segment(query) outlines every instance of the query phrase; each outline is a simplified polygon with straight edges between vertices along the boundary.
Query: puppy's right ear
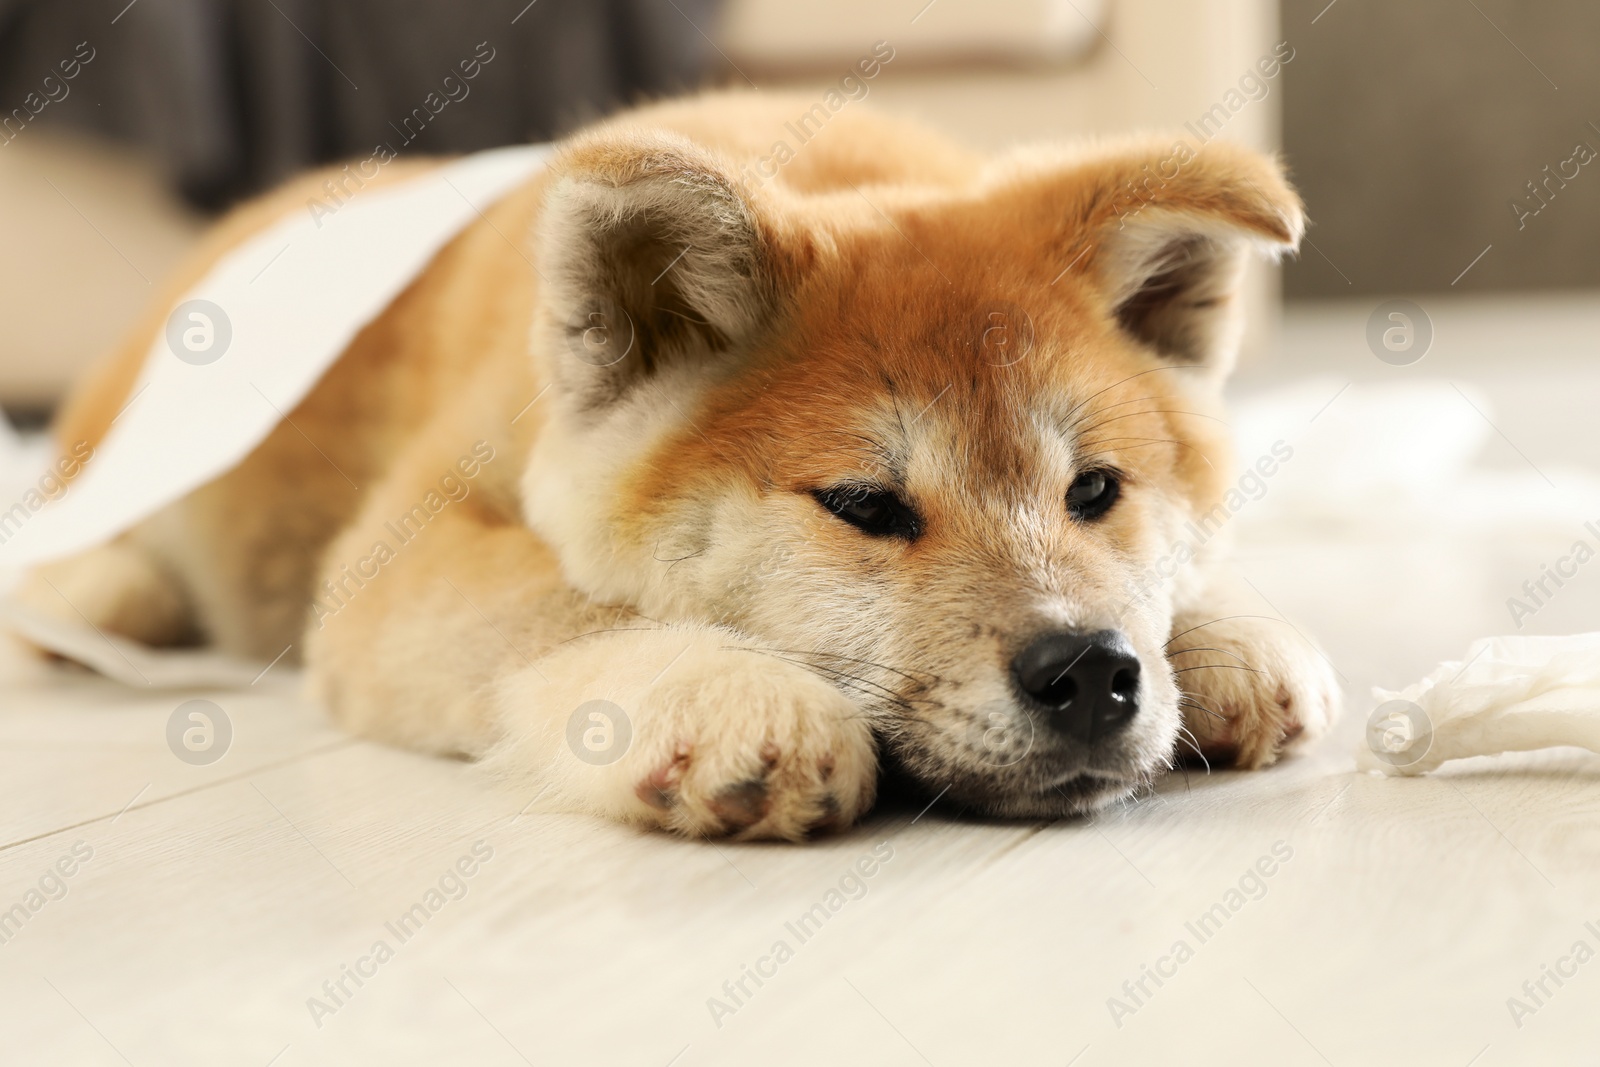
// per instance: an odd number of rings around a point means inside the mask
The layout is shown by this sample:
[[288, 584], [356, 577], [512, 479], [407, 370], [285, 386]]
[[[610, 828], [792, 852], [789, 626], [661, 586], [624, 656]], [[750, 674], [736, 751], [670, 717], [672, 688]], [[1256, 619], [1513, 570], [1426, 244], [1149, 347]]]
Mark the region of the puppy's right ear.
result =
[[1051, 260], [1065, 265], [1051, 285], [1066, 277], [1087, 277], [1098, 289], [1111, 318], [1124, 333], [1162, 359], [1195, 368], [1215, 383], [1231, 371], [1243, 330], [1241, 278], [1250, 254], [1260, 252], [1273, 259], [1297, 248], [1305, 227], [1303, 207], [1275, 160], [1226, 142], [1134, 138], [1101, 143], [1062, 158], [1024, 153], [1010, 192], [1035, 213], [1038, 229], [1052, 245]]
[[732, 170], [689, 140], [668, 133], [605, 131], [568, 148], [555, 166], [563, 172], [551, 189], [538, 226], [537, 249], [551, 357], [548, 372], [581, 410], [611, 404], [639, 383], [675, 368], [726, 358], [763, 326], [775, 308], [779, 268], [773, 231]]

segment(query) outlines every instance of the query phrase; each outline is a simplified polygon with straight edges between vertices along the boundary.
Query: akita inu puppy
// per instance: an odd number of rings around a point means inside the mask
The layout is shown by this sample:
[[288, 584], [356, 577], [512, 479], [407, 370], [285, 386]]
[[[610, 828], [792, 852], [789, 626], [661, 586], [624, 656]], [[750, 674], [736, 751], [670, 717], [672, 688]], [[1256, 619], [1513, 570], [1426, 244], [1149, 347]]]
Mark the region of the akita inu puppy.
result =
[[[982, 813], [1038, 818], [1085, 812], [1146, 785], [1187, 747], [1254, 768], [1324, 732], [1338, 701], [1328, 666], [1294, 629], [1233, 598], [1213, 540], [1174, 574], [1150, 575], [1231, 484], [1219, 393], [1239, 341], [1239, 276], [1248, 253], [1293, 250], [1303, 230], [1302, 208], [1274, 162], [1227, 144], [1138, 139], [978, 157], [912, 125], [847, 108], [778, 168], [755, 166], [809, 101], [719, 94], [629, 112], [570, 138], [549, 166], [462, 232], [351, 346], [289, 418], [240, 465], [103, 547], [40, 570], [24, 592], [33, 603], [158, 646], [200, 640], [267, 660], [292, 644], [329, 711], [353, 732], [426, 751], [469, 756], [569, 807], [694, 835], [792, 838], [853, 822], [872, 804], [880, 769], [897, 768], [926, 791]], [[61, 442], [100, 441], [175, 299], [230, 247], [323, 192], [316, 174], [232, 215], [122, 351], [83, 383], [58, 420]], [[376, 181], [397, 182], [437, 164], [396, 161]]]

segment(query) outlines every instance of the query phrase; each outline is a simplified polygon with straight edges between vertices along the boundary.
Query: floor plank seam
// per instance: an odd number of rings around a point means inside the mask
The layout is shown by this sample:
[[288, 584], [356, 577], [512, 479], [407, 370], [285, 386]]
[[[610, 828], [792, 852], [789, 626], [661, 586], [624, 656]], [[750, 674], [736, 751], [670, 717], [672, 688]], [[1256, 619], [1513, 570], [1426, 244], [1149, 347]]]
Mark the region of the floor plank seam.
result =
[[154, 799], [135, 807], [131, 805], [117, 812], [104, 814], [1, 845], [0, 854], [39, 841], [111, 819], [119, 818], [130, 811], [143, 810], [174, 800], [200, 793], [213, 788], [246, 780], [258, 774], [288, 766], [308, 758], [350, 747], [359, 741], [354, 738], [342, 738], [321, 746], [303, 751], [290, 757]]

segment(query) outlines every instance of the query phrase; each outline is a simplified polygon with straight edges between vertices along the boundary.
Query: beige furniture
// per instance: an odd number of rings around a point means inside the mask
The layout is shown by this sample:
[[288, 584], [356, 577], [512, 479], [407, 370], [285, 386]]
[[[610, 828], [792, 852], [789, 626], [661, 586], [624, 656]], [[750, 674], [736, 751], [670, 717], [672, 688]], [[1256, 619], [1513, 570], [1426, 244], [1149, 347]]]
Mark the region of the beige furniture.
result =
[[5, 307], [4, 328], [0, 333], [0, 403], [15, 409], [47, 409], [57, 401], [71, 377], [116, 341], [205, 225], [203, 220], [187, 210], [167, 191], [153, 162], [129, 150], [102, 141], [30, 128], [0, 150], [0, 282]]

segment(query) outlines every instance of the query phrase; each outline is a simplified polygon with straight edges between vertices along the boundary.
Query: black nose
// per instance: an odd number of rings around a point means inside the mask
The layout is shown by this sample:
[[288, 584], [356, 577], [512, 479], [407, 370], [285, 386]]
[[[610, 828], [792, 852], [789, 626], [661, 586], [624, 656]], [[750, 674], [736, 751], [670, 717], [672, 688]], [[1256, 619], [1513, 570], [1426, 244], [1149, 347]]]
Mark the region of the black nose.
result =
[[1013, 670], [1020, 689], [1034, 704], [1049, 713], [1053, 727], [1087, 744], [1108, 737], [1126, 725], [1138, 711], [1140, 664], [1129, 641], [1121, 631], [1103, 630], [1090, 633], [1050, 632], [1035, 639], [1013, 660]]

